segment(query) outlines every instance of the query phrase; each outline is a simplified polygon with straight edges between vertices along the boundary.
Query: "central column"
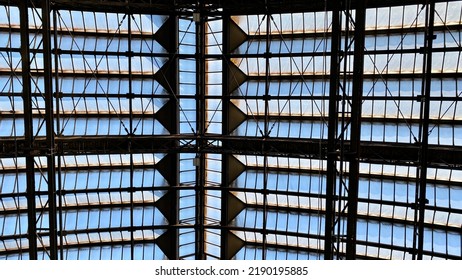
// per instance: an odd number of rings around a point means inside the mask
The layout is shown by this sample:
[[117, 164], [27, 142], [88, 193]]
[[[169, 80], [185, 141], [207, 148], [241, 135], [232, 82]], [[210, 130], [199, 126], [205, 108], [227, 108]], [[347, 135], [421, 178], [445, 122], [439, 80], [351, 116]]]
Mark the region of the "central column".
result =
[[195, 188], [196, 194], [196, 220], [195, 224], [196, 242], [196, 254], [195, 258], [198, 260], [205, 260], [205, 233], [204, 229], [205, 219], [205, 192], [204, 188], [206, 180], [206, 164], [205, 153], [202, 151], [206, 144], [204, 139], [206, 123], [205, 84], [206, 84], [205, 57], [205, 46], [206, 42], [205, 35], [205, 25], [204, 4], [201, 0], [192, 16], [196, 26], [196, 52], [195, 56], [196, 60], [196, 141], [196, 155], [194, 164], [196, 167], [196, 184]]

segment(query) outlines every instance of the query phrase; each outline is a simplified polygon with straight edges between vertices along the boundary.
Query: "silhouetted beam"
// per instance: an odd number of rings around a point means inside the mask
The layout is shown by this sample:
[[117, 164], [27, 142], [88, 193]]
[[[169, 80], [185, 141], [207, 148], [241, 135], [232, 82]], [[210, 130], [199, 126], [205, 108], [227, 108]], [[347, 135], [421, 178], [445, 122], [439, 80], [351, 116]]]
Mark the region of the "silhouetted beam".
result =
[[[334, 229], [335, 197], [337, 176], [336, 165], [337, 160], [336, 153], [336, 147], [338, 128], [338, 113], [339, 87], [340, 89], [339, 80], [340, 67], [339, 65], [340, 33], [341, 29], [340, 14], [339, 6], [334, 6], [334, 9], [332, 13], [332, 28], [330, 65], [329, 98], [328, 136], [327, 157], [326, 191], [326, 207], [324, 249], [324, 259], [329, 260], [333, 259], [334, 241], [333, 239]], [[336, 3], [340, 4], [341, 1], [337, 0]]]
[[[209, 144], [204, 148], [206, 153], [214, 153], [259, 155], [266, 153], [271, 156], [286, 156], [298, 158], [320, 158], [327, 159], [327, 140], [272, 138], [264, 140], [258, 137], [216, 136], [211, 135], [203, 137]], [[56, 155], [128, 154], [128, 136], [94, 136], [92, 137], [56, 137]], [[362, 141], [360, 162], [401, 164], [406, 165], [418, 165], [419, 146], [415, 144], [401, 143], [390, 143]], [[196, 153], [195, 146], [189, 143], [195, 140], [195, 136], [181, 135], [163, 135], [161, 136], [132, 136], [132, 153], [156, 153], [177, 152]], [[429, 167], [442, 167], [461, 168], [462, 146], [429, 145], [428, 152], [428, 161]], [[17, 148], [18, 156], [22, 158], [26, 155], [24, 151], [25, 143], [24, 138], [4, 138], [0, 139], [0, 158], [11, 157], [16, 157], [15, 149]], [[46, 155], [47, 149], [45, 138], [41, 136], [34, 141], [32, 153], [39, 155]], [[349, 149], [349, 142], [346, 142], [345, 148]]]
[[50, 12], [51, 12], [50, 0], [44, 0], [42, 3], [42, 20], [43, 52], [44, 80], [45, 109], [46, 137], [46, 154], [42, 154], [47, 157], [47, 177], [48, 193], [49, 215], [49, 229], [50, 245], [49, 252], [51, 260], [58, 260], [57, 229], [56, 189], [56, 178], [55, 155], [55, 141], [54, 118], [53, 110], [54, 106], [53, 87], [53, 71], [51, 45], [51, 34], [50, 30], [51, 22]]
[[[420, 154], [420, 168], [417, 169], [419, 181], [417, 185], [418, 195], [416, 198], [416, 202], [418, 210], [418, 232], [414, 234], [414, 238], [417, 238], [417, 260], [423, 260], [424, 241], [425, 229], [424, 225], [425, 219], [427, 179], [428, 158], [430, 115], [430, 102], [432, 78], [432, 66], [433, 40], [435, 40], [433, 27], [435, 19], [435, 3], [427, 0], [426, 13], [426, 25], [427, 29], [425, 35], [425, 46], [423, 70], [424, 74], [422, 94], [424, 97], [422, 101], [420, 109], [421, 113], [421, 124], [419, 128]], [[413, 260], [416, 257], [414, 253]]]
[[32, 143], [34, 134], [33, 129], [32, 103], [31, 88], [30, 65], [29, 35], [30, 37], [28, 14], [27, 1], [19, 1], [21, 36], [21, 41], [22, 77], [22, 86], [23, 90], [22, 94], [24, 111], [24, 136], [25, 134], [24, 151], [26, 154], [26, 170], [28, 221], [29, 260], [37, 260], [37, 247], [36, 224], [36, 220], [37, 214], [36, 210], [35, 185], [34, 160], [34, 156], [29, 153], [33, 145]]
[[[129, 10], [134, 13], [163, 14], [178, 13], [187, 14], [191, 14], [191, 11], [186, 11], [197, 1], [178, 0], [180, 1], [162, 0], [151, 1], [141, 0], [132, 0], [128, 2], [125, 0], [109, 0], [105, 1], [83, 0], [79, 1], [69, 0], [54, 0], [54, 6], [58, 9], [68, 9], [88, 11], [111, 12], [119, 12], [123, 13]], [[210, 4], [211, 11], [208, 14], [220, 14], [223, 12], [217, 8], [220, 8], [233, 15], [246, 14], [260, 14], [266, 11], [273, 13], [308, 12], [332, 10], [336, 2], [332, 1], [318, 0], [313, 1], [299, 0], [281, 0], [277, 1], [255, 0], [251, 1], [245, 0], [206, 0], [207, 4]], [[369, 0], [367, 4], [368, 8], [396, 6], [403, 6], [403, 0], [390, 0], [386, 1], [376, 0]], [[405, 5], [417, 5], [422, 4], [422, 0], [406, 0]], [[0, 5], [17, 5], [17, 1], [0, 0]], [[363, 0], [353, 0], [351, 3], [352, 8], [356, 9], [358, 5]], [[35, 6], [40, 6], [41, 0], [33, 0]], [[448, 2], [441, 0], [437, 0], [434, 2]]]

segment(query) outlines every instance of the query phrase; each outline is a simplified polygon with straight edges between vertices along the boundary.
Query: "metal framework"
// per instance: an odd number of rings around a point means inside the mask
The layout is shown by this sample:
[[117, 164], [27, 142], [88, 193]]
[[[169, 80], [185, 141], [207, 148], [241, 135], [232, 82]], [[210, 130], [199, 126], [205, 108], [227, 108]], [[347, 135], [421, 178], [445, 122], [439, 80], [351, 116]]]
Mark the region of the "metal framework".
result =
[[281, 1], [143, 1], [0, 0], [0, 259], [462, 259], [462, 78], [461, 71], [462, 1], [314, 1], [289, 0]]

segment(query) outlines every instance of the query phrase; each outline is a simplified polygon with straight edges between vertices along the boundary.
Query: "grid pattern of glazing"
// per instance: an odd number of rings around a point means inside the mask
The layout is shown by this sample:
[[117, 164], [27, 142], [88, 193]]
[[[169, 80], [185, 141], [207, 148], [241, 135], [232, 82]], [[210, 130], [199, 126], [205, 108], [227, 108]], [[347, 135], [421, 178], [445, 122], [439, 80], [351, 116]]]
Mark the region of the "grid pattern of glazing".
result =
[[[235, 57], [230, 60], [246, 75], [245, 81], [231, 93], [231, 103], [247, 116], [245, 120], [233, 131], [232, 135], [268, 138], [316, 139], [320, 141], [327, 138], [327, 112], [328, 78], [329, 60], [325, 53], [330, 49], [329, 26], [330, 13], [326, 12], [314, 13], [284, 14], [233, 17], [233, 21], [247, 34], [247, 40], [231, 51]], [[325, 162], [321, 159], [307, 159], [302, 154], [300, 158], [291, 157], [257, 156], [237, 156], [238, 160], [246, 166], [245, 171], [240, 174], [232, 184], [232, 193], [247, 206], [238, 214], [233, 223], [236, 227], [241, 228], [232, 232], [247, 243], [236, 255], [236, 259], [323, 259], [324, 233]]]
[[[236, 136], [298, 138], [320, 141], [327, 138], [327, 130], [330, 60], [326, 54], [331, 52], [332, 13], [328, 12], [233, 17], [234, 22], [247, 34], [246, 40], [233, 51], [232, 61], [246, 76], [245, 81], [231, 93], [231, 102], [247, 117], [232, 133]], [[324, 245], [325, 175], [327, 162], [320, 159], [287, 158], [236, 156], [247, 168], [233, 183], [233, 193], [247, 206], [234, 220], [235, 225], [245, 229], [233, 231], [248, 244], [237, 254], [237, 258], [250, 259], [322, 259]], [[425, 6], [404, 6], [366, 9], [366, 19], [363, 92], [361, 130], [361, 141], [387, 143], [414, 143], [420, 139], [423, 54], [422, 50], [425, 34]], [[418, 167], [374, 163], [365, 158], [360, 163], [357, 231], [357, 258], [411, 259], [414, 237], [416, 188]], [[460, 105], [460, 40], [461, 2], [436, 3], [435, 14], [431, 92], [429, 145], [461, 146]], [[461, 255], [461, 202], [462, 196], [460, 167], [447, 165], [428, 169], [427, 198], [424, 233], [424, 259], [459, 259]], [[344, 126], [339, 123], [339, 131], [344, 130], [344, 140], [350, 140], [348, 121], [351, 110], [353, 55], [354, 40], [346, 39], [347, 32], [354, 32], [355, 24], [344, 19], [342, 39], [350, 45], [340, 47], [346, 52], [344, 67], [341, 71], [341, 85], [346, 101], [339, 110], [345, 119]], [[348, 185], [348, 165], [338, 166], [339, 173], [337, 195], [348, 195], [342, 188]], [[346, 235], [346, 212], [336, 227], [338, 239]], [[338, 259], [345, 253], [344, 243], [338, 242]], [[344, 200], [335, 207], [339, 213], [347, 207]], [[254, 227], [264, 230], [258, 231], [245, 231]]]
[[[54, 134], [57, 139], [115, 139], [114, 144], [104, 148], [104, 153], [86, 153], [84, 147], [74, 154], [67, 152], [56, 156], [58, 240], [59, 259], [301, 259], [324, 259], [328, 165], [324, 149], [328, 138], [329, 100], [333, 13], [329, 11], [231, 16], [222, 10], [201, 14], [198, 7], [185, 5], [176, 15], [165, 16], [148, 14], [57, 10], [51, 13], [51, 31]], [[379, 144], [390, 150], [397, 144], [420, 145], [422, 137], [423, 110], [426, 19], [429, 5], [402, 6], [366, 9], [363, 86], [360, 142]], [[415, 257], [418, 219], [416, 202], [419, 190], [420, 163], [381, 159], [379, 153], [374, 159], [359, 158], [356, 258], [409, 259]], [[446, 149], [462, 147], [461, 70], [462, 1], [435, 3], [430, 95], [429, 145]], [[460, 164], [437, 164], [428, 166], [427, 175], [423, 254], [424, 259], [462, 259], [462, 172]], [[0, 139], [19, 143], [27, 134], [25, 123], [27, 116], [23, 93], [20, 8], [6, 5], [0, 8]], [[16, 144], [14, 151], [3, 151], [0, 160], [0, 259], [29, 259], [28, 183], [30, 172], [26, 157]], [[32, 131], [37, 141], [46, 137], [46, 96], [41, 11], [38, 7], [29, 7], [29, 31]], [[337, 137], [350, 141], [353, 89], [355, 10], [341, 13], [342, 25]], [[49, 202], [46, 152], [33, 155], [38, 259], [49, 259]], [[338, 160], [336, 167], [335, 213], [338, 220], [334, 228], [335, 258], [343, 258], [346, 253], [348, 177], [348, 161]], [[319, 147], [319, 152], [304, 154], [284, 153], [264, 144], [276, 138], [291, 146], [291, 141]], [[261, 149], [253, 152], [236, 150], [229, 139], [257, 140]], [[145, 147], [136, 140], [158, 141], [169, 137], [176, 141], [166, 147]]]
[[[54, 71], [54, 90], [56, 99], [55, 116], [55, 135], [86, 137], [92, 136], [167, 135], [167, 131], [156, 118], [156, 113], [165, 105], [167, 92], [153, 77], [167, 60], [165, 49], [155, 40], [155, 34], [164, 23], [167, 17], [154, 15], [102, 13], [59, 10], [53, 14], [57, 26], [52, 28], [52, 49], [58, 49], [58, 54], [53, 62]], [[165, 255], [153, 241], [166, 230], [167, 221], [164, 216], [156, 207], [156, 201], [166, 193], [168, 183], [155, 167], [164, 154], [125, 154], [76, 155], [57, 156], [57, 177], [59, 181], [59, 203], [60, 259], [164, 259]], [[3, 5], [0, 9], [2, 31], [1, 40], [1, 103], [0, 136], [16, 138], [24, 135], [24, 106], [22, 97], [19, 8]], [[28, 259], [26, 185], [26, 168], [24, 158], [1, 158], [1, 165], [1, 249], [1, 259]], [[33, 132], [36, 138], [45, 135], [44, 110], [43, 60], [40, 9], [30, 8], [29, 13], [31, 63]], [[48, 228], [46, 159], [42, 157], [35, 157], [35, 177], [37, 208], [37, 228]], [[39, 259], [48, 259], [47, 250], [42, 250], [50, 243], [46, 235], [39, 237]]]
[[[424, 66], [422, 47], [425, 37], [425, 11], [430, 8], [416, 5], [389, 8], [367, 9], [364, 75], [371, 75], [365, 79], [363, 96], [366, 96], [362, 107], [365, 120], [362, 125], [361, 140], [391, 143], [408, 143], [421, 142], [422, 133], [418, 118], [422, 118], [423, 110], [420, 104], [423, 96], [422, 81], [418, 78]], [[406, 252], [411, 246], [411, 232], [414, 211], [413, 207], [402, 207], [401, 202], [407, 204], [414, 200], [418, 167], [383, 164], [363, 163], [361, 167], [369, 178], [360, 179], [360, 189], [358, 213], [381, 218], [378, 222], [366, 217], [359, 220], [358, 235], [358, 251], [367, 256], [384, 258], [409, 259], [411, 254]], [[461, 145], [460, 136], [461, 128], [460, 123], [461, 109], [459, 105], [460, 97], [460, 58], [461, 54], [460, 41], [460, 31], [455, 27], [461, 23], [460, 13], [462, 6], [460, 1], [435, 4], [434, 37], [433, 43], [431, 71], [429, 128], [428, 137], [429, 145], [456, 147]], [[462, 190], [460, 185], [461, 175], [460, 168], [449, 166], [428, 167], [426, 193], [428, 203], [425, 207], [423, 259], [458, 258], [462, 255], [460, 230], [462, 222], [461, 209]]]

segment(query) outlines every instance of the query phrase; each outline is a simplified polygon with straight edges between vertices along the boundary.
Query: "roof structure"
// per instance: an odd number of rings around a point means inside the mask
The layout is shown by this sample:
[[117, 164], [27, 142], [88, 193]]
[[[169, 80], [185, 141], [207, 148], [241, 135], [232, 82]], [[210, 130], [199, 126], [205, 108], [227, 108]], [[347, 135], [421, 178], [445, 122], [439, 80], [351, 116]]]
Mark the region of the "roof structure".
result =
[[381, 1], [221, 0], [171, 1], [159, 0], [99, 1], [41, 0], [0, 0], [0, 259], [390, 259], [462, 259], [462, 1]]

